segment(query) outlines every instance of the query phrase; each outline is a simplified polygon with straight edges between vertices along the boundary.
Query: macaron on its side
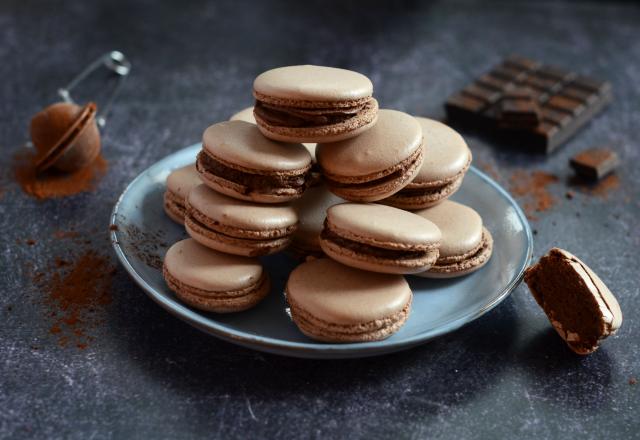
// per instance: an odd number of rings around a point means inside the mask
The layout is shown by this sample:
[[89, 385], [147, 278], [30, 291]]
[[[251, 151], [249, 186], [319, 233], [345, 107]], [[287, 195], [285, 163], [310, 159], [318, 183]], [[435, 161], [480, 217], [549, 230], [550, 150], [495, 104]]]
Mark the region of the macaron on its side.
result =
[[384, 199], [396, 193], [410, 183], [418, 173], [423, 162], [423, 140], [421, 126], [414, 117], [398, 111], [384, 109], [379, 111], [378, 121], [374, 127], [358, 137], [338, 142], [319, 144], [316, 150], [316, 156], [328, 187], [335, 194], [347, 200], [361, 202], [371, 202]]
[[441, 122], [427, 118], [415, 117], [421, 126], [424, 138], [424, 160], [419, 171], [413, 180], [400, 191], [382, 202], [399, 208], [413, 210], [422, 209], [432, 206], [449, 197], [459, 189], [472, 160], [471, 152], [461, 135], [451, 128]]
[[622, 322], [623, 316], [619, 305], [615, 297], [598, 276], [587, 265], [574, 255], [562, 249], [553, 248], [537, 263], [526, 270], [524, 279], [536, 301], [544, 311], [555, 330], [575, 353], [585, 355], [594, 352], [605, 338], [616, 333]]
[[306, 148], [300, 144], [288, 144], [278, 143], [263, 137], [255, 125], [247, 122], [236, 120], [211, 125], [203, 134], [203, 148], [197, 158], [196, 166], [204, 183], [217, 191], [235, 198], [266, 203], [281, 203], [299, 198], [308, 186], [311, 175], [311, 156]]
[[493, 249], [493, 237], [487, 228], [483, 226], [482, 218], [476, 211], [469, 207], [450, 200], [446, 200], [430, 208], [415, 211], [415, 214], [429, 220], [439, 228], [442, 234], [438, 259], [428, 270], [415, 275], [427, 278], [451, 278], [465, 275], [476, 271], [485, 265], [490, 259]]
[[188, 195], [185, 222], [186, 231], [189, 235], [203, 245], [212, 249], [236, 255], [247, 256], [258, 256], [276, 253], [284, 249], [290, 244], [292, 235], [296, 229], [298, 220], [294, 209], [287, 205], [278, 205], [262, 204], [246, 202], [231, 198], [216, 192], [202, 184], [194, 188]]
[[264, 72], [254, 80], [253, 94], [256, 99], [254, 115], [259, 128], [265, 136], [278, 141], [299, 142], [333, 142], [356, 136], [375, 125], [378, 106], [377, 101], [372, 97], [373, 85], [366, 76], [349, 70], [320, 66], [302, 65], [277, 68]]
[[193, 164], [175, 170], [168, 175], [166, 183], [166, 190], [163, 197], [164, 201], [164, 209], [166, 214], [174, 221], [180, 224], [184, 224], [184, 219], [186, 212], [186, 198], [191, 189], [202, 182]]
[[163, 275], [168, 286], [180, 300], [197, 309], [210, 312], [227, 313], [242, 311], [251, 308], [261, 301], [270, 291], [270, 281], [267, 273], [262, 267], [258, 260], [221, 253], [204, 247], [191, 238], [177, 242], [169, 248], [165, 256], [163, 267]]
[[374, 272], [400, 274], [407, 274], [423, 272], [431, 267], [438, 258], [441, 234], [438, 228], [428, 220], [409, 212], [384, 205], [344, 203], [330, 207], [327, 211], [327, 216], [320, 238], [320, 246], [328, 256], [346, 265]]
[[292, 319], [301, 331], [310, 338], [321, 341], [342, 343], [375, 341], [385, 339], [397, 331], [406, 321], [409, 315], [412, 301], [412, 292], [404, 277], [397, 275], [372, 273], [345, 266], [330, 259], [322, 258], [303, 263], [293, 270], [289, 277], [285, 289], [286, 299], [289, 305]]

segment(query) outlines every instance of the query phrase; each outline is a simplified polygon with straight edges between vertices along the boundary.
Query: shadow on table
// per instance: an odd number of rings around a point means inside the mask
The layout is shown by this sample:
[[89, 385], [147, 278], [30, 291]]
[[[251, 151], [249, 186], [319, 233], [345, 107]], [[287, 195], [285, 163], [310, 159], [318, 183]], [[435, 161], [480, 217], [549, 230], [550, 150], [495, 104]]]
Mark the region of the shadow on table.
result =
[[601, 348], [596, 352], [586, 356], [577, 355], [571, 351], [553, 329], [549, 327], [532, 338], [522, 349], [518, 354], [518, 362], [530, 371], [529, 378], [532, 384], [531, 389], [560, 405], [569, 405], [582, 410], [596, 410], [612, 399], [610, 387], [612, 362], [605, 348]]
[[[123, 335], [118, 345], [128, 351], [126, 355], [149, 376], [187, 396], [204, 396], [221, 395], [244, 398], [249, 395], [252, 401], [261, 403], [290, 399], [300, 399], [310, 406], [317, 398], [332, 401], [364, 402], [383, 399], [375, 405], [388, 405], [386, 411], [397, 412], [397, 416], [436, 414], [440, 411], [466, 403], [498, 381], [513, 354], [512, 344], [517, 340], [518, 326], [513, 300], [509, 298], [499, 307], [483, 317], [454, 333], [408, 351], [372, 358], [340, 360], [312, 360], [291, 358], [257, 352], [230, 344], [198, 331], [174, 318], [153, 304], [141, 292], [139, 298], [124, 298], [113, 305], [110, 323], [113, 334]], [[137, 290], [123, 287], [123, 293]], [[138, 313], [136, 320], [131, 320], [132, 313]], [[136, 303], [134, 312], [130, 309], [132, 302]]]

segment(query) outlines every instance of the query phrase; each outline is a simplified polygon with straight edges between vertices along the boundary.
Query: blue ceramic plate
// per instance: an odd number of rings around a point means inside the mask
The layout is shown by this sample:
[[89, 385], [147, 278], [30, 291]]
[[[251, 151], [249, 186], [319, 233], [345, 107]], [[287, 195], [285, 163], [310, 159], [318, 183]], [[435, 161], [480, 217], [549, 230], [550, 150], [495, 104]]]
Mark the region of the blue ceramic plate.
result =
[[163, 198], [166, 177], [174, 169], [193, 162], [201, 144], [195, 144], [168, 156], [141, 173], [125, 190], [114, 207], [111, 222], [119, 227], [112, 234], [113, 246], [121, 263], [140, 287], [158, 304], [181, 319], [202, 330], [227, 341], [257, 350], [292, 356], [314, 358], [341, 358], [373, 356], [409, 348], [450, 332], [478, 318], [504, 300], [520, 281], [532, 255], [532, 237], [530, 227], [523, 213], [507, 192], [487, 176], [473, 167], [469, 171], [461, 188], [452, 198], [476, 209], [493, 235], [495, 244], [492, 258], [484, 268], [468, 276], [450, 280], [433, 280], [407, 276], [414, 293], [413, 307], [410, 317], [400, 331], [384, 341], [365, 343], [333, 344], [317, 343], [300, 333], [287, 314], [283, 291], [288, 275], [297, 263], [285, 253], [262, 258], [273, 282], [272, 293], [254, 309], [236, 314], [220, 315], [198, 311], [181, 303], [164, 283], [161, 270], [162, 258], [169, 245], [187, 236], [183, 228], [169, 219], [163, 212]]

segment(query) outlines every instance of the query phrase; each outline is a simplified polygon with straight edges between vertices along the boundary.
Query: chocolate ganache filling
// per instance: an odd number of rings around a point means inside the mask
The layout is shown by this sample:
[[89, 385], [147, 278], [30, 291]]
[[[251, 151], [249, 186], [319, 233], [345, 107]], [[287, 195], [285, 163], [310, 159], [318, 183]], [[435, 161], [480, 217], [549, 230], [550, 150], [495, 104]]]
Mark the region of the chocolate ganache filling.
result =
[[363, 104], [342, 108], [331, 108], [311, 109], [291, 107], [284, 107], [271, 105], [260, 101], [256, 101], [254, 109], [256, 114], [270, 125], [286, 127], [313, 127], [337, 124], [342, 123], [354, 117], [368, 107], [372, 105], [371, 100]]
[[321, 233], [321, 238], [325, 240], [330, 241], [342, 247], [347, 248], [359, 254], [364, 254], [374, 256], [380, 258], [398, 260], [417, 259], [425, 257], [429, 251], [417, 251], [395, 250], [382, 248], [363, 243], [357, 242], [343, 237], [328, 229], [325, 222], [325, 227]]
[[304, 190], [307, 183], [307, 179], [310, 173], [310, 169], [295, 175], [264, 175], [245, 172], [229, 167], [201, 151], [198, 155], [198, 163], [205, 171], [246, 187], [248, 192], [255, 190], [262, 192], [267, 192], [285, 188], [287, 189]]

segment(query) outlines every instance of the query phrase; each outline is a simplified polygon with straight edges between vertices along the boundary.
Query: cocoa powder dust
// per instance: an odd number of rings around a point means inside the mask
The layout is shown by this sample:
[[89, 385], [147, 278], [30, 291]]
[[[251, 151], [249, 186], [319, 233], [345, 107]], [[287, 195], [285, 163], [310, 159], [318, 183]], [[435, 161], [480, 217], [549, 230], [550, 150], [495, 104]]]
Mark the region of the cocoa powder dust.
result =
[[108, 163], [101, 155], [89, 166], [71, 173], [64, 173], [53, 170], [38, 174], [35, 165], [35, 153], [23, 150], [14, 155], [13, 168], [15, 178], [25, 193], [40, 200], [45, 199], [65, 197], [92, 190], [97, 182], [107, 171]]
[[47, 270], [35, 273], [34, 282], [41, 290], [44, 296], [43, 302], [52, 321], [50, 333], [56, 336], [60, 346], [74, 345], [78, 348], [82, 349], [86, 348], [93, 338], [89, 333], [94, 328], [101, 323], [100, 313], [106, 305], [110, 304], [112, 299], [110, 291], [111, 283], [115, 270], [109, 259], [92, 250], [86, 250], [76, 257], [71, 259], [55, 257]]
[[536, 220], [535, 213], [546, 211], [553, 207], [557, 201], [555, 197], [548, 191], [548, 186], [559, 182], [559, 178], [555, 175], [540, 171], [535, 171], [517, 170], [510, 176], [510, 188], [512, 193], [516, 196], [524, 199], [523, 208], [527, 217], [531, 220]]

